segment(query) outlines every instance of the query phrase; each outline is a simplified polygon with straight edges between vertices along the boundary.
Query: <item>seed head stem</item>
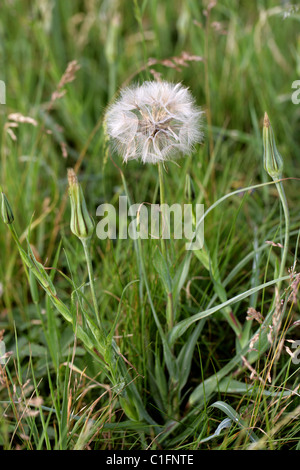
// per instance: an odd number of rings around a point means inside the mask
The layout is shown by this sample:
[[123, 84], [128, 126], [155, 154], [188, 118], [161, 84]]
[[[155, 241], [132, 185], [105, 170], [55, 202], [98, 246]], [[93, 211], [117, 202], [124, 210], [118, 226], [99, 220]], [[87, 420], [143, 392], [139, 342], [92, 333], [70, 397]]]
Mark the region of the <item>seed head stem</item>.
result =
[[[164, 178], [163, 172], [164, 170], [163, 163], [159, 162], [158, 165], [159, 182], [160, 188], [160, 196], [161, 218], [161, 245], [162, 255], [168, 265], [168, 256], [166, 244], [166, 240], [163, 238], [164, 228], [164, 224], [167, 223], [167, 218], [164, 210], [165, 204]], [[169, 331], [173, 328], [174, 324], [174, 318], [173, 299], [172, 292], [168, 292], [167, 301], [167, 307], [166, 312], [168, 329]]]

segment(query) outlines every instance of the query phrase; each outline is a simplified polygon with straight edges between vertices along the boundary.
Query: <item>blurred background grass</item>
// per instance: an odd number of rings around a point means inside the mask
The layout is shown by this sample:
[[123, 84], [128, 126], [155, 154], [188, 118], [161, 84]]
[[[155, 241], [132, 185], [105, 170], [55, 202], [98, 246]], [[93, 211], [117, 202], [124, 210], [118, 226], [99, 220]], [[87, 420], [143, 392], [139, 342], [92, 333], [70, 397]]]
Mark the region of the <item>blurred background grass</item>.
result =
[[[97, 206], [104, 202], [116, 202], [123, 189], [117, 165], [122, 166], [118, 156], [112, 155], [106, 141], [102, 120], [106, 108], [121, 87], [131, 83], [157, 77], [189, 86], [198, 103], [206, 112], [205, 141], [190, 158], [180, 160], [178, 165], [168, 165], [166, 198], [169, 203], [185, 200], [186, 173], [190, 176], [196, 197], [208, 207], [227, 192], [269, 180], [263, 168], [262, 127], [264, 111], [268, 112], [284, 162], [284, 177], [300, 178], [300, 106], [291, 103], [292, 82], [300, 78], [300, 58], [299, 11], [288, 3], [273, 0], [208, 2], [167, 0], [122, 1], [112, 0], [33, 1], [5, 0], [1, 6], [0, 37], [0, 79], [6, 82], [6, 105], [0, 105], [1, 135], [0, 183], [14, 209], [16, 228], [24, 238], [32, 217], [31, 242], [40, 260], [48, 267], [52, 267], [60, 240], [64, 247], [59, 258], [59, 268], [68, 274], [70, 270], [78, 284], [87, 278], [81, 248], [70, 234], [69, 224], [70, 210], [65, 200], [67, 167], [77, 167], [91, 214], [95, 216]], [[47, 378], [47, 366], [58, 372], [60, 364], [67, 359], [73, 340], [73, 332], [54, 311], [52, 320], [54, 348], [49, 358], [49, 342], [42, 332], [43, 314], [50, 312], [42, 295], [39, 306], [33, 304], [20, 259], [5, 226], [0, 223], [0, 282], [3, 290], [0, 299], [0, 328], [5, 330], [7, 348], [15, 350], [15, 327], [17, 332], [21, 365], [18, 380], [24, 382], [30, 374], [30, 357], [36, 379]], [[205, 239], [216, 261], [222, 280], [253, 247], [280, 234], [280, 207], [275, 189], [269, 186], [252, 193], [230, 199], [210, 214], [205, 223]], [[97, 241], [92, 249], [100, 309], [108, 323], [116, 311], [124, 286], [138, 276], [133, 246], [125, 242]], [[236, 342], [229, 327], [218, 315], [209, 321], [199, 344], [203, 363], [196, 356], [189, 387], [201, 382], [200, 371], [207, 377], [232, 357]], [[122, 348], [141, 373], [147, 376], [148, 365], [140, 333], [138, 287], [133, 287], [128, 295], [119, 329], [124, 338]], [[157, 168], [130, 161], [123, 169], [134, 201], [153, 201], [157, 192]], [[211, 298], [213, 285], [208, 272], [194, 256], [189, 273], [190, 298], [185, 296], [181, 306], [185, 316], [195, 312]], [[274, 261], [268, 264], [269, 252], [263, 252], [255, 270], [249, 263], [228, 287], [228, 295], [232, 296], [248, 289], [256, 279], [267, 279], [281, 253], [274, 250]], [[288, 180], [285, 184], [291, 214], [293, 234], [288, 267], [293, 263], [299, 224], [298, 180]], [[72, 81], [63, 85], [64, 97], [51, 100], [69, 63], [76, 60], [79, 66]], [[95, 376], [98, 370], [79, 345], [76, 354], [80, 368], [88, 367], [89, 376]], [[164, 297], [154, 275], [150, 284], [158, 308], [163, 313]], [[15, 121], [14, 113], [32, 117], [37, 124], [18, 123], [18, 127], [10, 127]], [[235, 314], [244, 322], [248, 303], [235, 305]], [[174, 266], [181, 260], [183, 246], [173, 246]], [[145, 258], [151, 272], [152, 245], [145, 243]], [[147, 312], [147, 323], [150, 334], [155, 339], [155, 327]], [[57, 286], [63, 290], [66, 286], [64, 279], [56, 275]], [[44, 384], [41, 391], [46, 402], [50, 391]], [[3, 431], [2, 443], [12, 434]], [[10, 433], [16, 424], [8, 424]]]

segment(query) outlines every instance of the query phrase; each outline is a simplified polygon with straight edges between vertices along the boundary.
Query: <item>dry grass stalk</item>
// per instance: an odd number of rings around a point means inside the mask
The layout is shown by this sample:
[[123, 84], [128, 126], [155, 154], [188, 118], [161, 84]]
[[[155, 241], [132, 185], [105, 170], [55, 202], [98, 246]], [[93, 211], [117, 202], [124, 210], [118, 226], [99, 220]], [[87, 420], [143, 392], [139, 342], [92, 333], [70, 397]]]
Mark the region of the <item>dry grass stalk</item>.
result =
[[246, 321], [247, 320], [255, 320], [260, 324], [262, 324], [264, 320], [264, 319], [261, 313], [257, 311], [252, 307], [249, 307], [247, 311]]
[[52, 107], [55, 101], [61, 98], [66, 94], [66, 90], [64, 88], [65, 85], [75, 80], [77, 71], [80, 69], [80, 66], [76, 60], [72, 60], [74, 61], [69, 62], [65, 71], [61, 78], [61, 79], [57, 86], [56, 90], [52, 93], [50, 105], [49, 104], [48, 110]]
[[17, 137], [14, 131], [12, 130], [18, 128], [20, 123], [27, 123], [32, 125], [35, 127], [38, 125], [37, 121], [29, 116], [25, 116], [20, 113], [12, 113], [8, 115], [8, 121], [4, 124], [4, 129], [13, 141], [17, 141]]

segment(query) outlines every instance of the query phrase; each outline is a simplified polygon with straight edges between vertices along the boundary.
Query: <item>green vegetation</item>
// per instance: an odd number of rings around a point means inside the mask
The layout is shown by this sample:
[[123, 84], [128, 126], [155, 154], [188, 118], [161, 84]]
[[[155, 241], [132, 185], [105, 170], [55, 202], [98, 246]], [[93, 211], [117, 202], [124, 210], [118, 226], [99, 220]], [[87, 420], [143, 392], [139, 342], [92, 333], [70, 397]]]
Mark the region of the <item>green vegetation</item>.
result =
[[[275, 0], [205, 2], [193, 0], [43, 0], [37, 1], [5, 0], [1, 6], [0, 41], [0, 79], [6, 83], [6, 105], [0, 104], [0, 183], [1, 187], [0, 260], [0, 357], [7, 350], [0, 369], [0, 446], [4, 449], [116, 449], [244, 450], [248, 449], [299, 450], [299, 367], [295, 345], [299, 341], [298, 248], [299, 243], [300, 105], [292, 102], [293, 82], [300, 79], [300, 8]], [[124, 165], [110, 147], [103, 120], [107, 106], [117, 97], [120, 89], [130, 84], [159, 78], [188, 87], [205, 114], [204, 143], [196, 146], [193, 154], [161, 167], [132, 161]], [[100, 240], [97, 236], [81, 241], [73, 234], [67, 172], [70, 167], [76, 171], [86, 205], [82, 206], [98, 224], [96, 208], [106, 202], [118, 207], [118, 197], [126, 195], [132, 203], [159, 203], [162, 185], [166, 204], [205, 204], [204, 249], [196, 251], [185, 250], [186, 240]], [[281, 182], [280, 175], [264, 170], [264, 112], [268, 112], [283, 165]]]

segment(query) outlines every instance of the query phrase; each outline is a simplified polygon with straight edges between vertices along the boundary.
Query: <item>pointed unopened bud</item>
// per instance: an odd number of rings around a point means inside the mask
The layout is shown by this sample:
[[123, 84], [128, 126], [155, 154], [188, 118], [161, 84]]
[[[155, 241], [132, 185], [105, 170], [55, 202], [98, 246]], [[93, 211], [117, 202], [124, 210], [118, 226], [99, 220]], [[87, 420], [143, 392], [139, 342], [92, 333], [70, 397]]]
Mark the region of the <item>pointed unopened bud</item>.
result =
[[268, 116], [266, 112], [264, 118], [263, 134], [264, 156], [264, 167], [267, 172], [272, 178], [276, 179], [281, 178], [282, 174], [283, 166], [283, 160], [279, 152], [278, 152], [273, 131], [273, 130]]
[[83, 240], [90, 239], [93, 233], [95, 225], [94, 221], [89, 214], [87, 208], [85, 200], [81, 186], [79, 185], [77, 177], [75, 172], [73, 169], [69, 169], [68, 171], [69, 193], [71, 205], [71, 218], [70, 227], [72, 232], [79, 238]]
[[9, 224], [13, 223], [14, 219], [14, 216], [10, 205], [8, 200], [6, 196], [2, 191], [1, 194], [1, 216], [5, 224]]

